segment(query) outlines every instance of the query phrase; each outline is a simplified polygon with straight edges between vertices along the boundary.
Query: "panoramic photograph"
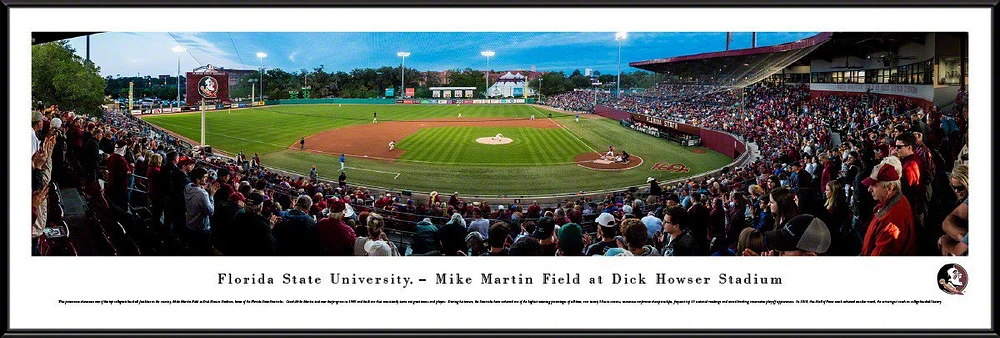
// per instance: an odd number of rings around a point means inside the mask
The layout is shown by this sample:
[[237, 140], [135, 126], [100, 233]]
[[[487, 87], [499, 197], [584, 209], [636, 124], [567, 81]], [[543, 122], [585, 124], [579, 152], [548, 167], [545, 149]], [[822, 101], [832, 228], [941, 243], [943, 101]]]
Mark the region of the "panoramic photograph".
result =
[[968, 33], [953, 32], [35, 32], [31, 46], [32, 256], [963, 256], [968, 254], [969, 140], [968, 103]]

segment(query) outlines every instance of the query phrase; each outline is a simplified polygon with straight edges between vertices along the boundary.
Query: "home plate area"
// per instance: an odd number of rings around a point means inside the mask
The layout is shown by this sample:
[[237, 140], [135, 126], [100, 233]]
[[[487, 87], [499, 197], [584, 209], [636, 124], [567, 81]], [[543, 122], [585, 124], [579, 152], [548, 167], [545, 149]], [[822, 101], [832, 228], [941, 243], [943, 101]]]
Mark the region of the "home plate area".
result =
[[574, 158], [574, 162], [583, 167], [595, 170], [628, 170], [640, 166], [643, 162], [642, 158], [634, 154], [630, 156], [630, 161], [627, 163], [618, 162], [605, 158], [603, 154], [595, 153], [585, 153], [579, 155]]

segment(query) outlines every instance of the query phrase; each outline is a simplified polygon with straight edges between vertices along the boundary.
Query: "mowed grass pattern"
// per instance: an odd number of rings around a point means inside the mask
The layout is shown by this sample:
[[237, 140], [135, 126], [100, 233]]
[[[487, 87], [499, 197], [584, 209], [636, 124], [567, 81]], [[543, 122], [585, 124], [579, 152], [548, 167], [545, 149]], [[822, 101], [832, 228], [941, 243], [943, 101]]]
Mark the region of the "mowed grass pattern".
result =
[[[327, 130], [353, 125], [371, 123], [375, 112], [379, 122], [449, 118], [456, 118], [460, 112], [464, 118], [496, 118], [501, 119], [526, 118], [538, 113], [526, 105], [348, 105], [324, 104], [320, 105], [291, 105], [232, 110], [207, 111], [206, 116], [206, 143], [226, 152], [235, 153], [242, 150], [248, 153], [258, 153], [262, 155], [286, 149], [301, 138]], [[196, 141], [200, 141], [201, 113], [145, 116], [145, 120]]]
[[[663, 182], [696, 175], [725, 166], [732, 161], [726, 156], [703, 147], [691, 148], [624, 128], [616, 121], [603, 118], [582, 118], [578, 123], [569, 115], [553, 112], [554, 120], [569, 129], [493, 128], [479, 132], [480, 127], [442, 127], [425, 129], [397, 142], [397, 147], [407, 151], [400, 160], [390, 161], [349, 157], [347, 161], [347, 174], [349, 183], [366, 186], [419, 192], [440, 191], [459, 191], [465, 196], [520, 196], [573, 193], [645, 185], [646, 177], [653, 176]], [[340, 172], [339, 157], [287, 149], [300, 138], [334, 128], [371, 123], [372, 112], [378, 111], [379, 121], [455, 118], [462, 112], [463, 117], [508, 119], [513, 118], [546, 118], [548, 110], [525, 105], [290, 105], [227, 111], [214, 111], [207, 114], [207, 139], [209, 144], [226, 152], [260, 153], [264, 165], [292, 172], [305, 173], [315, 164], [321, 177], [335, 181]], [[588, 145], [602, 153], [611, 145], [643, 158], [643, 165], [627, 171], [594, 171], [569, 162], [578, 154], [591, 151]], [[195, 140], [199, 138], [200, 114], [146, 116], [150, 122]], [[497, 146], [475, 144], [475, 138], [493, 136], [499, 132], [515, 140], [513, 144]], [[656, 162], [685, 164], [690, 172], [669, 172], [651, 169]], [[705, 154], [694, 153], [694, 149], [705, 150]], [[452, 137], [450, 144], [443, 141]]]
[[[397, 148], [407, 151], [396, 161], [405, 161], [478, 166], [501, 165], [545, 165], [574, 164], [573, 158], [581, 153], [590, 151], [588, 145], [563, 128], [497, 127], [437, 127], [423, 129], [399, 142]], [[493, 145], [479, 143], [475, 140], [482, 137], [493, 137], [498, 133], [513, 140], [511, 144]]]

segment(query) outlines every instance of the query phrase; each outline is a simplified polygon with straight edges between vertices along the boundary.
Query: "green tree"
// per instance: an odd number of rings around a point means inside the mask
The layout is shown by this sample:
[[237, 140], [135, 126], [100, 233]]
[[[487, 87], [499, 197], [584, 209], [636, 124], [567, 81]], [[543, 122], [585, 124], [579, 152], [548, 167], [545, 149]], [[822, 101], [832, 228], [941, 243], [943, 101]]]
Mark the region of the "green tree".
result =
[[61, 110], [70, 110], [85, 114], [98, 115], [102, 112], [101, 106], [105, 101], [105, 79], [99, 75], [100, 70], [91, 62], [86, 62], [80, 57], [75, 54], [75, 50], [69, 46], [67, 41], [59, 41], [32, 46], [32, 97], [46, 105], [58, 104]]
[[486, 82], [485, 73], [477, 70], [473, 70], [469, 67], [464, 70], [459, 70], [457, 69], [450, 72], [448, 78], [449, 81], [448, 86], [455, 87], [475, 87], [477, 92], [481, 93], [485, 93], [486, 87]]

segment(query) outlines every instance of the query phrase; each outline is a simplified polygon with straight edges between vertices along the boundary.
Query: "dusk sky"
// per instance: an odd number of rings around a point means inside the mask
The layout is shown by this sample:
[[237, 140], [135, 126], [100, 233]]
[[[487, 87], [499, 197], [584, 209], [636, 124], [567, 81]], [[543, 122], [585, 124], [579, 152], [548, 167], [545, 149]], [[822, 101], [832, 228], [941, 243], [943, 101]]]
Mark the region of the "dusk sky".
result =
[[[441, 32], [383, 32], [305, 33], [283, 32], [226, 32], [196, 33], [189, 32], [137, 33], [99, 33], [91, 37], [91, 58], [101, 69], [101, 76], [176, 74], [179, 55], [181, 73], [206, 64], [230, 68], [256, 69], [261, 66], [256, 52], [269, 54], [262, 62], [269, 69], [276, 67], [291, 72], [323, 66], [325, 71], [348, 71], [352, 69], [386, 66], [398, 67], [401, 59], [395, 54], [401, 50], [412, 53], [405, 61], [406, 67], [423, 71], [430, 70], [437, 71], [459, 68], [485, 69], [487, 60], [480, 51], [491, 50], [497, 54], [488, 61], [491, 70], [529, 69], [534, 65], [538, 71], [564, 71], [568, 74], [576, 69], [590, 68], [610, 75], [617, 71], [618, 47], [614, 32]], [[725, 32], [699, 33], [687, 32], [669, 33], [630, 32], [621, 46], [621, 66], [623, 72], [637, 70], [627, 66], [628, 62], [725, 50]], [[757, 46], [766, 46], [790, 42], [811, 36], [817, 32], [760, 32], [757, 36]], [[729, 49], [750, 48], [751, 33], [736, 32]], [[71, 39], [70, 43], [80, 56], [85, 57], [86, 51], [85, 37]], [[172, 48], [179, 45], [187, 48], [187, 52], [175, 53]]]

